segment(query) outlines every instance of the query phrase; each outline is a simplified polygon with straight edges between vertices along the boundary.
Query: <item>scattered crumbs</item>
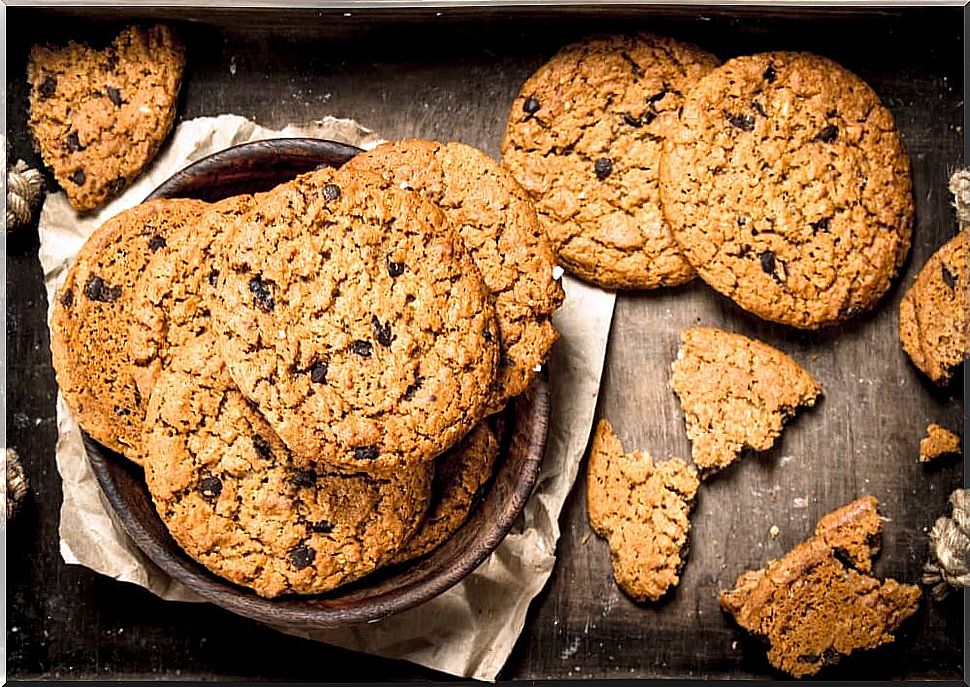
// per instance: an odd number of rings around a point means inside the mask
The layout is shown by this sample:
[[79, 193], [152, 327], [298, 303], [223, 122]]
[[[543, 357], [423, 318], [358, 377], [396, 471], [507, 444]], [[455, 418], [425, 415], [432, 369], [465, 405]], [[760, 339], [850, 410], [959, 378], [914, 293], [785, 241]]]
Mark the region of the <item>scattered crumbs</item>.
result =
[[784, 455], [786, 456], [781, 456], [779, 460], [779, 466], [783, 466], [790, 462], [794, 459], [794, 456], [790, 455]]
[[807, 508], [808, 504], [807, 498], [801, 497], [795, 497], [793, 500], [793, 507], [801, 509]]
[[568, 647], [563, 650], [561, 654], [561, 659], [564, 660], [574, 656], [577, 652], [580, 645], [581, 641], [580, 637], [576, 636], [573, 640]]
[[345, 12], [343, 16], [346, 17], [351, 17], [352, 15], [352, 13], [350, 12]]
[[737, 639], [731, 642], [731, 648], [732, 650], [736, 650], [738, 645]]
[[772, 525], [770, 528], [769, 533], [772, 538], [772, 539], [777, 538], [780, 532], [780, 530], [777, 525]]
[[229, 69], [230, 75], [235, 76], [237, 69], [236, 60], [235, 56], [232, 56], [229, 65]]
[[581, 668], [580, 666], [575, 666], [574, 669], [575, 672], [580, 672]]

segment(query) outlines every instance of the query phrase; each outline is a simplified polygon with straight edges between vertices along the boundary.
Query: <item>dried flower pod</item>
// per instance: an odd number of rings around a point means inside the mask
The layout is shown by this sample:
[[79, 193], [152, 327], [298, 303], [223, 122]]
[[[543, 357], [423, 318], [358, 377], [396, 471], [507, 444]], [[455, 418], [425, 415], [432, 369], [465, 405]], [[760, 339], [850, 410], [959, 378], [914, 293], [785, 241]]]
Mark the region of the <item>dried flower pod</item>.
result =
[[6, 475], [6, 487], [4, 496], [6, 505], [6, 520], [11, 520], [15, 517], [27, 495], [28, 489], [27, 480], [17, 451], [8, 447], [5, 451]]
[[949, 500], [953, 510], [951, 516], [938, 518], [930, 534], [930, 544], [929, 559], [924, 566], [922, 583], [930, 587], [933, 598], [939, 601], [946, 598], [952, 588], [970, 587], [970, 567], [968, 567], [968, 553], [970, 553], [970, 494], [965, 490], [959, 489], [954, 491]]

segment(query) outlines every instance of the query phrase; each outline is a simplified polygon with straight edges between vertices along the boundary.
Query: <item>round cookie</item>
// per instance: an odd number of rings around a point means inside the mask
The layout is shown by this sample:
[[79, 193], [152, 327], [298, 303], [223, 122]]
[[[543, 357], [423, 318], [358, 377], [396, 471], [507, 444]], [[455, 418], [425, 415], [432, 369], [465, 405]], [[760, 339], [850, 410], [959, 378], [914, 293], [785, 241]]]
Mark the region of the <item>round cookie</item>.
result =
[[158, 513], [179, 545], [192, 557], [218, 575], [250, 588], [263, 597], [324, 592], [365, 575], [385, 562], [418, 527], [429, 500], [432, 465], [420, 465], [379, 478], [363, 473], [344, 473], [296, 460], [233, 384], [210, 335], [203, 335], [178, 352], [171, 364], [160, 375], [147, 412], [144, 437], [146, 479]]
[[342, 173], [327, 169], [309, 173], [270, 192], [256, 208], [235, 223], [227, 243], [212, 309], [222, 354], [237, 385], [257, 406], [286, 445], [302, 458], [372, 472], [429, 461], [458, 441], [482, 418], [497, 369], [498, 343], [493, 306], [480, 274], [437, 207], [415, 194], [383, 187], [376, 175]]
[[128, 326], [136, 281], [146, 268], [154, 253], [164, 247], [169, 233], [195, 220], [208, 204], [195, 200], [157, 200], [136, 206], [109, 219], [92, 234], [76, 257], [64, 283], [56, 295], [51, 316], [51, 351], [59, 389], [81, 427], [99, 442], [140, 463], [140, 437], [148, 398], [140, 393], [135, 383], [127, 348]]
[[260, 196], [242, 195], [228, 198], [212, 205], [194, 222], [185, 224], [167, 235], [166, 245], [157, 250], [136, 284], [130, 309], [131, 317], [128, 346], [135, 381], [142, 396], [148, 399], [160, 371], [170, 363], [173, 352], [210, 329], [210, 311], [208, 301], [219, 274], [217, 266], [226, 229], [232, 221], [253, 208]]
[[885, 293], [909, 250], [913, 210], [909, 162], [891, 115], [868, 85], [829, 59], [805, 53], [774, 52], [736, 58], [704, 77], [688, 95], [675, 133], [669, 138], [661, 168], [661, 189], [664, 212], [688, 260], [707, 283], [745, 309], [763, 318], [810, 330], [842, 321], [872, 306]]
[[502, 148], [503, 162], [532, 197], [545, 230], [562, 265], [582, 279], [607, 288], [647, 289], [680, 284], [692, 280], [694, 273], [673, 238], [662, 214], [658, 184], [658, 167], [665, 139], [669, 136], [686, 92], [718, 63], [715, 57], [693, 46], [665, 38], [640, 33], [635, 36], [596, 37], [565, 47], [527, 80], [512, 106]]
[[167, 26], [160, 25], [146, 29], [134, 26], [124, 29], [104, 51], [73, 42], [64, 47], [34, 46], [29, 58], [30, 108], [29, 126], [46, 165], [50, 167], [72, 206], [79, 210], [92, 210], [126, 187], [152, 159], [171, 128], [175, 118], [178, 94], [185, 61], [184, 50], [172, 31]]
[[435, 460], [430, 504], [423, 523], [411, 539], [395, 555], [389, 563], [402, 563], [422, 556], [436, 549], [464, 524], [477, 501], [482, 489], [492, 475], [499, 452], [499, 438], [496, 431], [486, 421], [476, 426], [460, 443]]
[[451, 225], [461, 236], [467, 251], [481, 272], [486, 285], [494, 296], [501, 350], [500, 367], [491, 410], [499, 411], [508, 399], [522, 393], [536, 374], [535, 369], [545, 361], [557, 337], [550, 315], [563, 301], [562, 287], [553, 274], [555, 264], [553, 255], [530, 200], [511, 175], [481, 151], [461, 143], [441, 143], [414, 139], [387, 143], [353, 158], [346, 166], [347, 171], [368, 171], [380, 174], [388, 183], [412, 189], [438, 205]]
[[900, 303], [900, 338], [904, 349], [915, 365], [937, 384], [944, 385], [948, 383], [956, 370], [970, 355], [970, 333], [967, 326], [970, 321], [970, 293], [967, 288], [970, 283], [967, 254], [970, 249], [970, 229], [965, 229], [930, 257]]

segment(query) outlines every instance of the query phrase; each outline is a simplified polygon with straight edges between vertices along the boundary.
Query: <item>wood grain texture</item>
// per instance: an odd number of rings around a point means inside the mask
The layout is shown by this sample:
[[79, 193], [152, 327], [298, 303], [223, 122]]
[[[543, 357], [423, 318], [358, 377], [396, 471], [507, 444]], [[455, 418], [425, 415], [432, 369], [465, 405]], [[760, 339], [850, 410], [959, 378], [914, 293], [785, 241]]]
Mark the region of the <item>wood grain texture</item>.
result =
[[[917, 464], [918, 440], [930, 420], [958, 430], [963, 426], [960, 381], [949, 393], [936, 391], [907, 361], [896, 338], [897, 303], [925, 260], [956, 228], [945, 183], [951, 169], [963, 162], [962, 16], [959, 9], [879, 11], [861, 14], [815, 10], [799, 17], [791, 11], [665, 8], [629, 10], [504, 13], [420, 12], [399, 23], [400, 13], [295, 12], [263, 13], [178, 11], [179, 23], [189, 42], [189, 66], [180, 107], [180, 118], [235, 112], [272, 127], [329, 114], [353, 117], [387, 137], [419, 136], [463, 140], [496, 156], [508, 107], [522, 82], [563, 43], [590, 32], [641, 28], [696, 42], [722, 57], [768, 49], [807, 49], [827, 55], [855, 71], [879, 93], [896, 118], [913, 163], [917, 210], [914, 247], [900, 279], [874, 312], [823, 333], [795, 332], [745, 314], [699, 282], [665, 292], [619, 296], [597, 416], [608, 416], [628, 447], [648, 450], [658, 457], [689, 454], [682, 416], [667, 383], [681, 328], [710, 323], [763, 339], [793, 356], [824, 383], [825, 398], [790, 424], [774, 450], [749, 456], [702, 485], [691, 538], [692, 551], [679, 590], [660, 605], [635, 605], [610, 580], [607, 545], [588, 529], [581, 477], [561, 518], [563, 538], [551, 583], [532, 607], [526, 629], [501, 677], [509, 679], [670, 677], [775, 678], [757, 645], [748, 641], [719, 610], [715, 594], [746, 568], [759, 566], [809, 534], [818, 516], [865, 492], [877, 496], [888, 519], [876, 573], [913, 581], [926, 554], [926, 532], [962, 479], [961, 459], [925, 466]], [[8, 442], [22, 452], [33, 490], [32, 504], [11, 530], [8, 545], [8, 670], [14, 677], [180, 677], [316, 680], [447, 679], [432, 671], [289, 638], [209, 606], [163, 603], [141, 590], [63, 564], [56, 548], [60, 481], [53, 464], [53, 386], [36, 240], [28, 227], [8, 245]], [[962, 596], [938, 604], [927, 601], [891, 647], [854, 657], [820, 678], [959, 678], [962, 670]], [[93, 21], [94, 9], [46, 16], [35, 10], [8, 10], [8, 124], [15, 154], [34, 161], [26, 135], [24, 62], [31, 42], [108, 31], [118, 24]]]

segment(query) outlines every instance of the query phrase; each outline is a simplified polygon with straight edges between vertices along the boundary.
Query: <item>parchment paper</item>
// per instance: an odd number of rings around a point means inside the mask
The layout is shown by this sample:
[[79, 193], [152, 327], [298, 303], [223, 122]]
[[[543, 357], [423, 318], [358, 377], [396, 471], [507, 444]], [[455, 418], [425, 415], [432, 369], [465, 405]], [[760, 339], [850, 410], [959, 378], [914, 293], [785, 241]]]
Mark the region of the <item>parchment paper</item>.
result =
[[[545, 585], [554, 567], [560, 510], [575, 479], [591, 428], [614, 305], [614, 295], [564, 276], [565, 303], [553, 318], [560, 335], [549, 364], [552, 392], [552, 413], [548, 442], [537, 485], [518, 522], [496, 551], [477, 569], [452, 589], [416, 608], [373, 623], [332, 631], [304, 631], [291, 628], [276, 628], [284, 632], [391, 658], [398, 658], [463, 677], [493, 681], [507, 659], [523, 627], [530, 602]], [[238, 143], [280, 136], [306, 136], [332, 139], [370, 149], [381, 139], [353, 121], [328, 118], [303, 127], [290, 125], [277, 132], [235, 115], [190, 120], [179, 125], [165, 148], [138, 182], [95, 215], [79, 217], [70, 207], [62, 191], [47, 196], [39, 221], [40, 257], [50, 304], [71, 262], [91, 232], [106, 219], [138, 203], [176, 171], [202, 157]], [[87, 460], [76, 423], [59, 394], [57, 402], [58, 438], [55, 457], [63, 482], [63, 501], [60, 514], [60, 553], [67, 564], [79, 564], [113, 578], [138, 585], [169, 601], [202, 601], [196, 595], [156, 567], [127, 536], [103, 496]]]

